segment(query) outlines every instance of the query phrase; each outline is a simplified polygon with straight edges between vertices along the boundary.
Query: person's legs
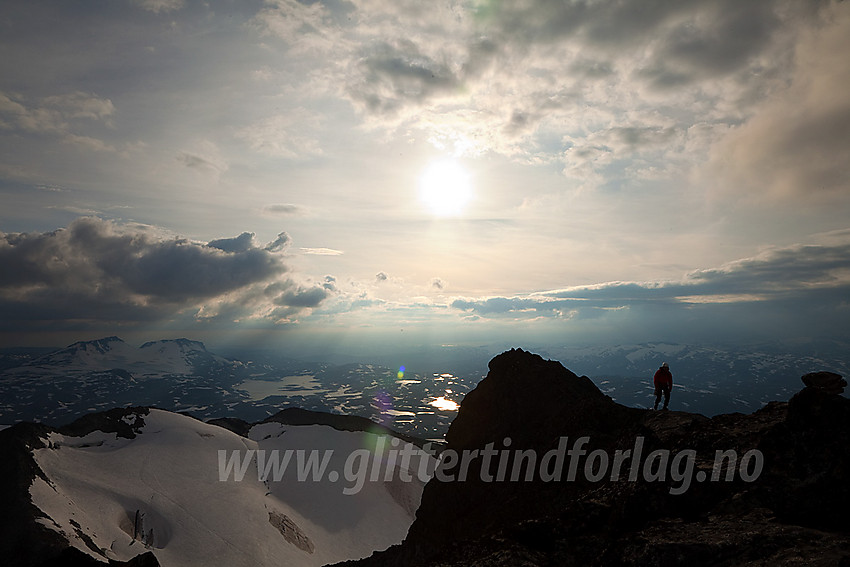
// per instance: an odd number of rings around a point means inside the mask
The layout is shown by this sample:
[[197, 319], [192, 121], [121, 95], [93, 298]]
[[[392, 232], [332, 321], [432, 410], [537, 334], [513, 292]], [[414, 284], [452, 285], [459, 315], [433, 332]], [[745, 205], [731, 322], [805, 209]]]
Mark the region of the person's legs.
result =
[[663, 409], [667, 409], [668, 407], [670, 396], [670, 392], [671, 388], [666, 386], [663, 388], [664, 398], [664, 402]]
[[654, 406], [653, 410], [657, 410], [659, 402], [660, 402], [662, 395], [662, 390], [663, 389], [656, 385], [655, 390], [655, 395], [656, 397]]

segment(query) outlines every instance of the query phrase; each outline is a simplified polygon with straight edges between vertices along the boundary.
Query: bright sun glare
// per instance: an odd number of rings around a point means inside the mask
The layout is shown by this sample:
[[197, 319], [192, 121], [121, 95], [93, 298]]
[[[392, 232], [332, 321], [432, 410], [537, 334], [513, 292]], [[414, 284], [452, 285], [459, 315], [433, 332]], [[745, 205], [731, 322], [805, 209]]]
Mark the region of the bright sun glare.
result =
[[421, 176], [419, 184], [420, 200], [437, 216], [445, 217], [460, 215], [472, 197], [472, 190], [469, 173], [456, 161], [452, 159], [444, 159], [430, 164]]

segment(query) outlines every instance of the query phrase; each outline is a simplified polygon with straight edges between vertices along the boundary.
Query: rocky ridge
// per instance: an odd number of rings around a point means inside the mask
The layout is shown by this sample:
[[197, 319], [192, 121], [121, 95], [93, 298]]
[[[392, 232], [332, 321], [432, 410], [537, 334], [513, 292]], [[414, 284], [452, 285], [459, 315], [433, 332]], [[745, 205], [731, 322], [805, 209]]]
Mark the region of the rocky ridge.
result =
[[[490, 442], [500, 450], [509, 436], [512, 448], [533, 449], [538, 456], [557, 447], [558, 439], [588, 437], [585, 456], [597, 450], [611, 457], [617, 451], [636, 450], [636, 439], [643, 439], [643, 455], [667, 453], [673, 464], [679, 454], [679, 472], [694, 454], [687, 488], [669, 465], [664, 479], [642, 471], [633, 482], [623, 477], [590, 480], [580, 473], [574, 481], [484, 481], [480, 474], [480, 458], [472, 462], [466, 482], [428, 482], [415, 521], [403, 543], [361, 561], [345, 563], [364, 567], [414, 565], [669, 565], [708, 566], [759, 565], [850, 565], [850, 400], [836, 394], [836, 378], [806, 379], [807, 386], [787, 402], [773, 402], [753, 414], [726, 414], [711, 418], [683, 412], [638, 410], [618, 405], [599, 391], [586, 377], [578, 377], [557, 363], [518, 349], [494, 357], [487, 377], [467, 395], [447, 435], [447, 451], [484, 451]], [[718, 451], [734, 451], [738, 460], [727, 482], [728, 462], [721, 460], [717, 480], [712, 479]], [[586, 472], [584, 458], [577, 470]], [[747, 454], [747, 467], [740, 466]]]

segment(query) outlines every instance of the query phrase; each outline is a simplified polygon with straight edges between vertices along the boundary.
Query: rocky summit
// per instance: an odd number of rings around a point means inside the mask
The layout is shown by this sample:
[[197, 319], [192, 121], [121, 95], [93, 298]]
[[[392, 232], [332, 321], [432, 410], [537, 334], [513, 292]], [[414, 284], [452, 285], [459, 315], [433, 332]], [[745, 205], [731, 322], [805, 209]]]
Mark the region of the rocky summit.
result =
[[786, 402], [772, 402], [753, 414], [725, 414], [710, 418], [686, 412], [640, 410], [619, 405], [599, 391], [588, 378], [575, 375], [557, 363], [516, 348], [491, 360], [488, 375], [464, 400], [448, 434], [441, 473], [427, 484], [416, 519], [403, 543], [347, 566], [465, 565], [660, 565], [716, 566], [749, 565], [850, 565], [850, 400], [837, 394], [835, 378], [804, 377], [805, 388]]

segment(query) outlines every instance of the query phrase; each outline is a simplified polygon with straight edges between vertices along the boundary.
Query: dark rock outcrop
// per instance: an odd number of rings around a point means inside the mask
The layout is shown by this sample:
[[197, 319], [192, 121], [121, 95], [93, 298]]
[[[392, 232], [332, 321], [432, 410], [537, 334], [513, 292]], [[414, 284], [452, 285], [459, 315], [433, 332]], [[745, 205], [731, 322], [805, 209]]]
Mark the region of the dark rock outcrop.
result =
[[[21, 423], [0, 432], [0, 520], [0, 562], [4, 565], [72, 566], [81, 565], [104, 565], [108, 564], [69, 546], [68, 541], [60, 534], [37, 521], [45, 516], [32, 502], [29, 491], [33, 481], [37, 476], [49, 482], [34, 459], [33, 450], [45, 447], [44, 441], [52, 431], [69, 435], [83, 436], [97, 429], [131, 439], [144, 424], [141, 416], [149, 413], [148, 408], [119, 408], [101, 413], [86, 416], [58, 430], [37, 423]], [[158, 567], [159, 563], [152, 553], [146, 552], [126, 562], [109, 561], [109, 565], [141, 567]]]
[[58, 533], [37, 522], [36, 519], [44, 515], [31, 501], [29, 490], [34, 479], [38, 476], [45, 477], [32, 456], [32, 450], [44, 447], [42, 440], [51, 430], [46, 426], [38, 424], [21, 423], [0, 432], [0, 501], [0, 558], [10, 564], [35, 565], [52, 557], [68, 544]]
[[225, 417], [223, 418], [216, 418], [208, 420], [207, 423], [226, 429], [243, 437], [247, 437], [250, 430], [254, 424], [250, 423], [238, 418]]
[[146, 407], [127, 407], [125, 408], [116, 408], [102, 412], [94, 413], [83, 416], [73, 422], [58, 429], [60, 433], [71, 436], [82, 437], [94, 431], [101, 431], [105, 433], [115, 433], [118, 438], [134, 439], [145, 423], [143, 416], [148, 415], [150, 410]]
[[[637, 439], [642, 439], [642, 458], [633, 482], [627, 474], [590, 480], [583, 475], [588, 455], [581, 457], [576, 480], [483, 482], [480, 477], [480, 458], [470, 465], [466, 482], [442, 482], [435, 477], [426, 487], [416, 519], [403, 544], [349, 565], [367, 566], [464, 565], [681, 565], [696, 566], [769, 565], [850, 565], [850, 400], [820, 388], [807, 387], [788, 402], [772, 402], [753, 414], [726, 414], [712, 418], [676, 411], [655, 412], [622, 407], [606, 397], [586, 378], [577, 376], [558, 364], [517, 349], [494, 358], [488, 376], [465, 398], [447, 436], [447, 451], [481, 450], [491, 443], [501, 450], [505, 436], [513, 439], [510, 448], [550, 451], [560, 438], [587, 437], [586, 453], [596, 450], [611, 456], [631, 448], [637, 454]], [[652, 455], [667, 454], [667, 466], [644, 466]]]
[[[490, 362], [488, 376], [464, 398], [459, 413], [446, 434], [447, 448], [461, 454], [465, 451], [481, 450], [492, 442], [494, 450], [532, 450], [539, 456], [557, 448], [562, 436], [588, 435], [592, 439], [586, 450], [614, 448], [622, 430], [632, 428], [642, 416], [641, 411], [619, 405], [606, 396], [586, 377], [578, 377], [560, 364], [520, 350], [513, 350], [496, 357]], [[431, 482], [426, 486], [416, 521], [411, 528], [408, 539], [417, 545], [430, 548], [437, 542], [451, 541], [469, 537], [539, 515], [541, 509], [556, 510], [580, 491], [584, 483], [565, 483], [556, 491], [537, 477], [531, 482], [485, 482], [481, 480], [481, 460], [477, 458], [471, 463], [464, 482]], [[510, 479], [515, 460], [507, 462], [505, 477]], [[526, 470], [520, 470], [520, 478], [525, 479]]]
[[801, 378], [804, 384], [808, 387], [818, 389], [827, 393], [836, 394], [842, 394], [848, 382], [840, 375], [832, 372], [821, 371], [807, 374]]

